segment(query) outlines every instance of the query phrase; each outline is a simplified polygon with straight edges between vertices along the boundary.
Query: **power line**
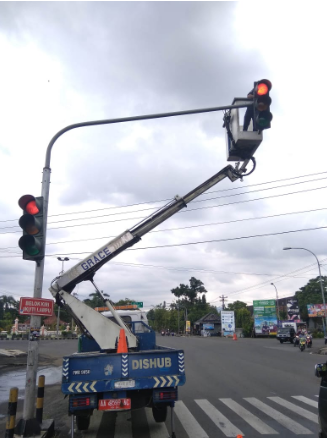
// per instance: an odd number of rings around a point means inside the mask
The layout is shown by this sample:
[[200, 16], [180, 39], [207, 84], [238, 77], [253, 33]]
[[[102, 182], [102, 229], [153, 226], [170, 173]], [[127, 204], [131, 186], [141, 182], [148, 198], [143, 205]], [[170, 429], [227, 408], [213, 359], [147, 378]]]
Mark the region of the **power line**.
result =
[[[283, 281], [283, 279], [291, 274], [297, 273], [304, 270], [305, 269], [304, 273], [309, 271], [313, 269], [316, 265], [316, 263], [312, 263], [312, 264], [306, 266], [290, 272], [290, 273], [282, 275], [280, 275], [271, 279], [246, 288], [244, 288], [238, 291], [232, 292], [228, 295], [237, 295], [251, 289], [258, 288], [258, 289], [266, 285], [272, 281], [277, 283], [278, 282]], [[218, 296], [216, 299], [210, 301], [215, 302], [219, 301]], [[322, 260], [323, 261], [327, 260], [327, 258]]]
[[[122, 208], [128, 208], [133, 206], [144, 205], [155, 203], [167, 202], [171, 200], [171, 198], [163, 199], [164, 200], [149, 201], [138, 203], [131, 204], [124, 206], [118, 206], [108, 207], [83, 211], [63, 213], [56, 214], [47, 216], [50, 217], [55, 217], [59, 216], [81, 214], [94, 212], [99, 211]], [[222, 193], [234, 190], [245, 189], [243, 188], [254, 187], [269, 184], [297, 179], [312, 176], [316, 176], [321, 175], [327, 173], [327, 172], [320, 172], [318, 173], [305, 175], [277, 180], [273, 180], [273, 181], [237, 187], [221, 190], [212, 191], [204, 193], [200, 196], [202, 196], [214, 193]], [[318, 181], [327, 178], [312, 179], [314, 180], [302, 181], [297, 183], [289, 184], [273, 187], [246, 192], [230, 195], [219, 197], [218, 198], [236, 196], [261, 191], [270, 190], [278, 188]], [[131, 213], [148, 210], [157, 208], [159, 207], [153, 207], [151, 208], [143, 209], [130, 212], [114, 213], [111, 215]], [[18, 219], [4, 220], [0, 222], [1, 223], [10, 222], [14, 221], [18, 221]], [[196, 200], [192, 203], [203, 202], [206, 200]], [[71, 220], [90, 219], [92, 218], [81, 218], [79, 219], [69, 219]], [[59, 221], [57, 222], [51, 222], [54, 223], [63, 222]], [[95, 216], [98, 217], [104, 217], [102, 216]], [[212, 198], [213, 199], [218, 199], [217, 198]]]
[[[193, 225], [184, 227], [171, 228], [167, 229], [162, 229], [150, 231], [148, 234], [162, 232], [183, 230], [186, 229], [196, 228], [209, 226], [222, 225], [246, 221], [267, 219], [289, 215], [309, 213], [318, 211], [327, 210], [327, 206], [323, 208], [303, 211], [282, 213], [278, 214], [259, 217], [255, 217], [239, 219], [227, 221], [213, 223]], [[52, 242], [47, 243], [47, 246], [52, 245], [69, 243], [78, 242], [82, 242], [98, 240], [109, 239], [117, 236], [104, 236], [100, 237], [83, 239], [80, 239], [64, 241]], [[17, 248], [17, 246], [13, 246], [11, 247], [0, 247], [0, 251], [9, 249], [13, 248]]]
[[[246, 239], [274, 236], [287, 234], [300, 232], [321, 230], [322, 229], [327, 229], [327, 225], [322, 227], [308, 228], [304, 229], [284, 231], [284, 232], [271, 233], [267, 233], [247, 236], [236, 237], [232, 238], [207, 240], [205, 241], [191, 242], [176, 244], [158, 245], [146, 247], [136, 248], [131, 248], [125, 250], [127, 251], [135, 251], [151, 249], [166, 248], [178, 247], [195, 245], [209, 243], [217, 243], [230, 241], [234, 241]], [[71, 254], [78, 255], [85, 254], [89, 254], [89, 252], [80, 252], [76, 253], [72, 252], [67, 254], [47, 254], [46, 257], [57, 255], [67, 256]], [[12, 257], [0, 256], [0, 258], [14, 258]]]
[[[234, 202], [230, 203], [208, 206], [185, 210], [181, 210], [176, 214], [187, 213], [199, 210], [221, 207], [238, 204], [251, 202], [268, 199], [286, 196], [295, 194], [308, 192], [327, 188], [327, 186], [316, 188], [303, 190], [299, 191], [291, 192], [285, 194], [273, 195], [267, 197], [263, 197], [254, 199], [239, 201]], [[97, 225], [110, 223], [115, 222], [119, 222], [129, 220], [135, 220], [144, 219], [142, 216], [137, 218], [126, 218], [110, 221], [81, 224], [70, 225], [52, 228], [48, 228], [48, 230], [77, 227], [84, 226]], [[17, 233], [22, 231], [20, 230], [16, 231], [0, 233], [1, 234], [12, 234]], [[6, 227], [1, 229], [13, 228], [17, 228], [19, 226], [15, 226], [11, 227]]]

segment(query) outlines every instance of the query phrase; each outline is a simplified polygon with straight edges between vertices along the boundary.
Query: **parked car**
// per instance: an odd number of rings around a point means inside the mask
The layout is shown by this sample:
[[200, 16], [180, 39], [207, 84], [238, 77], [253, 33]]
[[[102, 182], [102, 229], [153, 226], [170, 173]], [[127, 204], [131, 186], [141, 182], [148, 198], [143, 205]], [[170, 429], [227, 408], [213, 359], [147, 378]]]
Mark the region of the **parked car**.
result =
[[284, 328], [279, 328], [277, 332], [276, 339], [281, 343], [288, 342], [293, 343], [294, 339], [296, 335], [295, 331], [293, 327], [286, 327]]

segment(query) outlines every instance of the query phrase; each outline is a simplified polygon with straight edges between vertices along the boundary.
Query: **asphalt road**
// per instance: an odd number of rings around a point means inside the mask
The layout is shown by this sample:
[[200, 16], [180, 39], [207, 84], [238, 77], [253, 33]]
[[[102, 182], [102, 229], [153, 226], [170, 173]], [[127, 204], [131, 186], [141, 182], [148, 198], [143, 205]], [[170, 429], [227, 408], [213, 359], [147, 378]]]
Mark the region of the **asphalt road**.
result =
[[[323, 346], [323, 340], [314, 340], [313, 348], [303, 352], [289, 344], [280, 344], [274, 339], [237, 339], [186, 337], [162, 337], [158, 335], [157, 344], [184, 349], [187, 381], [179, 391], [179, 398], [175, 410], [175, 429], [177, 438], [198, 438], [235, 437], [239, 434], [255, 438], [264, 435], [279, 435], [286, 438], [297, 435], [304, 437], [318, 436], [317, 411], [317, 396], [319, 392], [319, 379], [314, 376], [314, 365], [319, 362], [324, 362], [325, 356], [315, 354], [318, 348]], [[124, 413], [94, 413], [89, 430], [75, 433], [75, 437], [102, 438], [167, 438], [170, 433], [170, 418], [163, 424], [154, 423], [150, 408]], [[63, 399], [59, 384], [46, 387], [45, 404], [46, 418], [55, 418], [58, 437], [65, 438], [69, 436], [70, 420], [67, 415], [67, 399]], [[56, 366], [64, 355], [76, 352], [76, 341], [40, 341], [40, 357], [54, 358], [47, 364]], [[0, 348], [26, 349], [27, 343], [23, 341], [0, 342]], [[0, 367], [0, 381], [5, 369]], [[0, 414], [4, 412], [0, 404]]]

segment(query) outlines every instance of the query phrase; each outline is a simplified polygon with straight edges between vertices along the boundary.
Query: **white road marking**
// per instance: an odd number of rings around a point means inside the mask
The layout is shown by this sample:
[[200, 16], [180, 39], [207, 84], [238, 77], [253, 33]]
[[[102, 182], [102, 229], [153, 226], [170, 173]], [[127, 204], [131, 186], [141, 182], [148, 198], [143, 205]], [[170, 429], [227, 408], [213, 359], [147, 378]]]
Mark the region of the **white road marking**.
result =
[[305, 434], [314, 434], [310, 430], [302, 426], [288, 417], [284, 415], [278, 411], [272, 408], [268, 405], [262, 402], [255, 398], [251, 397], [249, 398], [243, 398], [248, 402], [255, 407], [260, 410], [265, 414], [271, 417], [275, 420], [294, 433], [298, 435]]
[[294, 404], [290, 402], [279, 397], [267, 397], [267, 398], [292, 411], [300, 415], [305, 418], [318, 424], [318, 415], [313, 413]]
[[189, 437], [190, 438], [209, 438], [206, 433], [195, 419], [192, 413], [186, 408], [185, 404], [181, 401], [177, 401], [175, 404], [175, 413], [182, 424]]
[[244, 435], [242, 431], [241, 431], [236, 427], [217, 409], [208, 401], [205, 399], [200, 400], [194, 400], [208, 416], [223, 433], [228, 437], [234, 437], [238, 435]]
[[[302, 396], [292, 396], [292, 398], [296, 398], [295, 399], [307, 404], [314, 407], [318, 408], [318, 402], [310, 399], [306, 397]], [[317, 395], [316, 397], [318, 397]]]
[[229, 398], [218, 399], [231, 409], [256, 430], [260, 433], [265, 435], [268, 434], [279, 434], [279, 433], [267, 425], [256, 416], [244, 408], [236, 402]]

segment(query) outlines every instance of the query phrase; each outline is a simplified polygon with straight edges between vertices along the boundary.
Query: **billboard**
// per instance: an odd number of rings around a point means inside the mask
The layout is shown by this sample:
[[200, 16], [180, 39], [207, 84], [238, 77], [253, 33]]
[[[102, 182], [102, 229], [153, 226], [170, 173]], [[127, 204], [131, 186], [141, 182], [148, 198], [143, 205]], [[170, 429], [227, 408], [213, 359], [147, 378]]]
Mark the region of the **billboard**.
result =
[[235, 316], [234, 311], [221, 311], [221, 325], [223, 336], [226, 336], [234, 333], [235, 331]]
[[262, 335], [277, 334], [277, 325], [276, 304], [276, 300], [253, 300], [253, 311], [255, 331], [256, 335]]
[[206, 330], [214, 330], [214, 324], [206, 323], [207, 324], [203, 324], [203, 329]]
[[325, 306], [322, 304], [309, 304], [307, 305], [308, 315], [310, 317], [321, 317], [325, 316]]
[[287, 308], [288, 320], [296, 321], [300, 321], [300, 311], [297, 299], [287, 299]]

